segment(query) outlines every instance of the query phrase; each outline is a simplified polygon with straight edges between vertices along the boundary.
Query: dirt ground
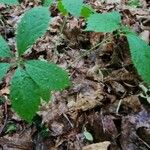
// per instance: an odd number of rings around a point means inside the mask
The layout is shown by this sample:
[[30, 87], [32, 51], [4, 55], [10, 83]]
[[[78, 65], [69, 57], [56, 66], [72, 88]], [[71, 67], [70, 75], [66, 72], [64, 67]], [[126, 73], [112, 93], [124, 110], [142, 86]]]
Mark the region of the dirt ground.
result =
[[[24, 56], [27, 59], [34, 59], [43, 58], [49, 61], [52, 61], [68, 71], [71, 79], [72, 85], [67, 89], [62, 92], [53, 92], [51, 102], [47, 103], [43, 103], [34, 119], [32, 125], [21, 120], [11, 108], [11, 103], [9, 99], [9, 82], [13, 70], [10, 71], [7, 76], [0, 85], [0, 150], [82, 150], [144, 150], [150, 150], [150, 102], [149, 97], [150, 91], [148, 85], [144, 84], [138, 75], [132, 63], [128, 45], [126, 38], [122, 35], [116, 37], [113, 33], [103, 33], [85, 32], [86, 23], [83, 18], [78, 19], [69, 15], [62, 33], [60, 32], [63, 24], [64, 16], [57, 10], [55, 2], [50, 9], [53, 19], [46, 34], [35, 43], [30, 52]], [[86, 0], [85, 2], [89, 4], [96, 11], [100, 13], [117, 10], [121, 13], [123, 24], [131, 27], [134, 31], [138, 33], [140, 37], [149, 43], [150, 41], [150, 1], [146, 1], [142, 0], [140, 6], [136, 7], [128, 5], [126, 0], [118, 1], [118, 4], [110, 1], [103, 2], [99, 0]], [[41, 5], [40, 1], [24, 0], [20, 5], [8, 7], [4, 5], [0, 4], [0, 33], [8, 42], [13, 52], [15, 52], [15, 36], [16, 26], [22, 14], [27, 10], [36, 6]], [[105, 42], [99, 46], [95, 46], [108, 36], [110, 40]], [[86, 130], [94, 140], [89, 139], [85, 135]]]

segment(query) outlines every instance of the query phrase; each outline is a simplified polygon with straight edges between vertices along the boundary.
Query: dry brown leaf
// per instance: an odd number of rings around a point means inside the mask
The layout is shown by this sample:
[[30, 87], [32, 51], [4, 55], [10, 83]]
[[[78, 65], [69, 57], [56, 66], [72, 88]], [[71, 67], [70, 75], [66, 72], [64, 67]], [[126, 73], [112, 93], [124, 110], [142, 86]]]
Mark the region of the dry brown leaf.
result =
[[133, 110], [134, 112], [138, 112], [140, 110], [141, 106], [141, 104], [137, 95], [132, 95], [130, 96], [129, 96], [123, 99], [122, 103]]
[[98, 43], [99, 43], [102, 38], [103, 38], [104, 34], [102, 33], [95, 33], [93, 31], [90, 35], [90, 43], [94, 46]]
[[115, 93], [116, 92], [118, 94], [122, 93], [120, 94], [122, 94], [126, 92], [125, 87], [124, 89], [124, 85], [123, 87], [119, 82], [114, 81], [110, 81], [110, 83]]
[[21, 150], [21, 149], [25, 150], [29, 149], [33, 149], [34, 145], [32, 141], [31, 135], [32, 129], [30, 128], [31, 129], [26, 129], [22, 132], [20, 133], [16, 133], [12, 135], [6, 135], [1, 138], [0, 139], [0, 146], [2, 146], [1, 148], [5, 150]]
[[85, 111], [93, 108], [96, 106], [101, 105], [101, 101], [102, 101], [104, 97], [103, 96], [103, 89], [102, 85], [100, 85], [94, 82], [90, 82], [87, 80], [84, 84], [83, 83], [81, 88], [80, 86], [80, 91], [78, 93], [77, 98], [73, 100], [68, 102], [68, 106], [70, 110], [81, 110]]
[[107, 150], [109, 145], [110, 145], [110, 142], [108, 141], [103, 142], [94, 144], [93, 144], [83, 147], [83, 150]]
[[123, 80], [123, 81], [127, 80], [128, 81], [136, 81], [137, 77], [137, 75], [133, 74], [132, 74], [127, 70], [124, 68], [120, 68], [122, 69], [114, 70], [112, 71], [110, 75], [104, 78], [104, 81], [108, 81], [112, 80], [119, 81]]
[[103, 81], [103, 74], [101, 70], [100, 71], [100, 66], [98, 65], [96, 65], [94, 66], [87, 71], [87, 76], [92, 78], [96, 81]]
[[113, 138], [117, 137], [118, 133], [116, 126], [114, 122], [115, 117], [114, 119], [114, 117], [110, 115], [105, 115], [107, 116], [103, 116], [102, 119], [103, 129], [105, 133], [106, 133], [111, 137], [112, 135]]

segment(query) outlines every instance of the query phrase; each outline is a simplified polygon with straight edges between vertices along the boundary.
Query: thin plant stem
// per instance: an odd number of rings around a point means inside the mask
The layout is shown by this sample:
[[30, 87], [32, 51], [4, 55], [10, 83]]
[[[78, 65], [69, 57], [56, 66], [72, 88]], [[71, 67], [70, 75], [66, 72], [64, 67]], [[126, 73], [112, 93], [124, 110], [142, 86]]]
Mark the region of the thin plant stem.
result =
[[111, 38], [110, 36], [104, 39], [99, 43], [94, 46], [93, 47], [82, 54], [81, 55], [81, 56], [74, 60], [68, 67], [70, 67], [78, 61], [83, 57], [87, 55], [96, 48], [107, 42], [108, 43]]
[[61, 35], [63, 31], [67, 21], [67, 16], [65, 16], [63, 20], [63, 22], [62, 26], [60, 30], [60, 33]]

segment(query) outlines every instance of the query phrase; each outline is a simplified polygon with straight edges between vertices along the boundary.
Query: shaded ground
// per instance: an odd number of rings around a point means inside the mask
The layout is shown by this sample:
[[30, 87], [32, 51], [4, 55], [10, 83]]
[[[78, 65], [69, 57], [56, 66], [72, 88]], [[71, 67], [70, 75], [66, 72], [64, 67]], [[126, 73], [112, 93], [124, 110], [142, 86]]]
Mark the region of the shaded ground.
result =
[[[95, 149], [103, 150], [102, 145], [104, 149], [117, 150], [146, 150], [150, 149], [150, 105], [148, 102], [149, 90], [137, 74], [132, 64], [127, 42], [124, 36], [114, 36], [115, 33], [110, 34], [86, 32], [83, 31], [86, 25], [82, 17], [78, 20], [72, 16], [68, 17], [64, 28], [62, 34], [60, 32], [63, 22], [64, 17], [59, 13], [54, 4], [51, 8], [53, 19], [51, 26], [44, 37], [38, 40], [30, 52], [24, 57], [27, 59], [43, 58], [49, 61], [52, 61], [67, 69], [71, 77], [72, 85], [70, 88], [62, 92], [53, 93], [52, 102], [48, 104], [43, 104], [34, 120], [32, 125], [25, 123], [11, 110], [11, 104], [9, 100], [9, 85], [10, 75], [12, 71], [10, 71], [4, 81], [0, 86], [0, 149], [7, 150], [30, 150], [34, 149], [39, 150], [78, 150], [82, 149], [87, 150]], [[132, 27], [145, 41], [149, 42], [150, 38], [150, 3], [142, 0], [142, 5], [138, 8], [127, 6], [125, 1], [120, 4], [108, 3], [103, 3], [97, 0], [89, 0], [88, 3], [98, 12], [103, 12], [115, 10], [119, 10], [122, 15], [122, 19], [123, 23]], [[20, 6], [6, 7], [0, 4], [0, 16], [2, 16], [0, 24], [0, 33], [7, 39], [12, 50], [15, 52], [15, 34], [16, 24], [23, 12], [28, 9], [35, 6], [40, 5], [40, 1], [33, 2], [26, 0]], [[93, 142], [87, 141], [83, 133], [85, 129], [93, 135]], [[99, 46], [94, 47], [104, 39], [108, 39]], [[93, 143], [100, 143], [100, 145], [90, 145]], [[92, 147], [84, 147], [89, 145]]]

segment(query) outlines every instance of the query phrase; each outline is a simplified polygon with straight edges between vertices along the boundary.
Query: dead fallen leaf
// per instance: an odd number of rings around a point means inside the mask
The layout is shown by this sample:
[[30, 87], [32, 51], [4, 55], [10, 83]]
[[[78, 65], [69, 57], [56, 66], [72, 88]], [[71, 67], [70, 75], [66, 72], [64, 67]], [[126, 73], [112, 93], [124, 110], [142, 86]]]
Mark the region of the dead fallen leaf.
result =
[[83, 147], [83, 150], [107, 150], [110, 144], [110, 142], [108, 141], [104, 141], [106, 142], [102, 142], [94, 144], [93, 144]]
[[129, 96], [123, 99], [122, 104], [123, 104], [128, 107], [132, 109], [134, 112], [138, 112], [140, 110], [141, 106], [141, 104], [137, 95], [132, 95], [130, 96]]
[[80, 91], [79, 91], [76, 99], [69, 100], [68, 105], [69, 109], [72, 110], [80, 110], [84, 111], [94, 108], [96, 106], [101, 105], [101, 101], [102, 101], [104, 97], [103, 96], [103, 86], [99, 84], [95, 83], [97, 82], [92, 82], [87, 80], [87, 81], [82, 84], [82, 87], [80, 87]]
[[117, 137], [118, 133], [116, 126], [114, 122], [114, 119], [116, 119], [112, 116], [110, 115], [106, 115], [102, 117], [102, 121], [103, 127], [104, 132], [108, 134], [109, 135], [111, 135], [109, 136], [114, 138]]
[[87, 75], [88, 77], [92, 78], [96, 81], [103, 81], [103, 75], [101, 69], [100, 71], [100, 66], [98, 65], [96, 65], [94, 66], [88, 70]]

